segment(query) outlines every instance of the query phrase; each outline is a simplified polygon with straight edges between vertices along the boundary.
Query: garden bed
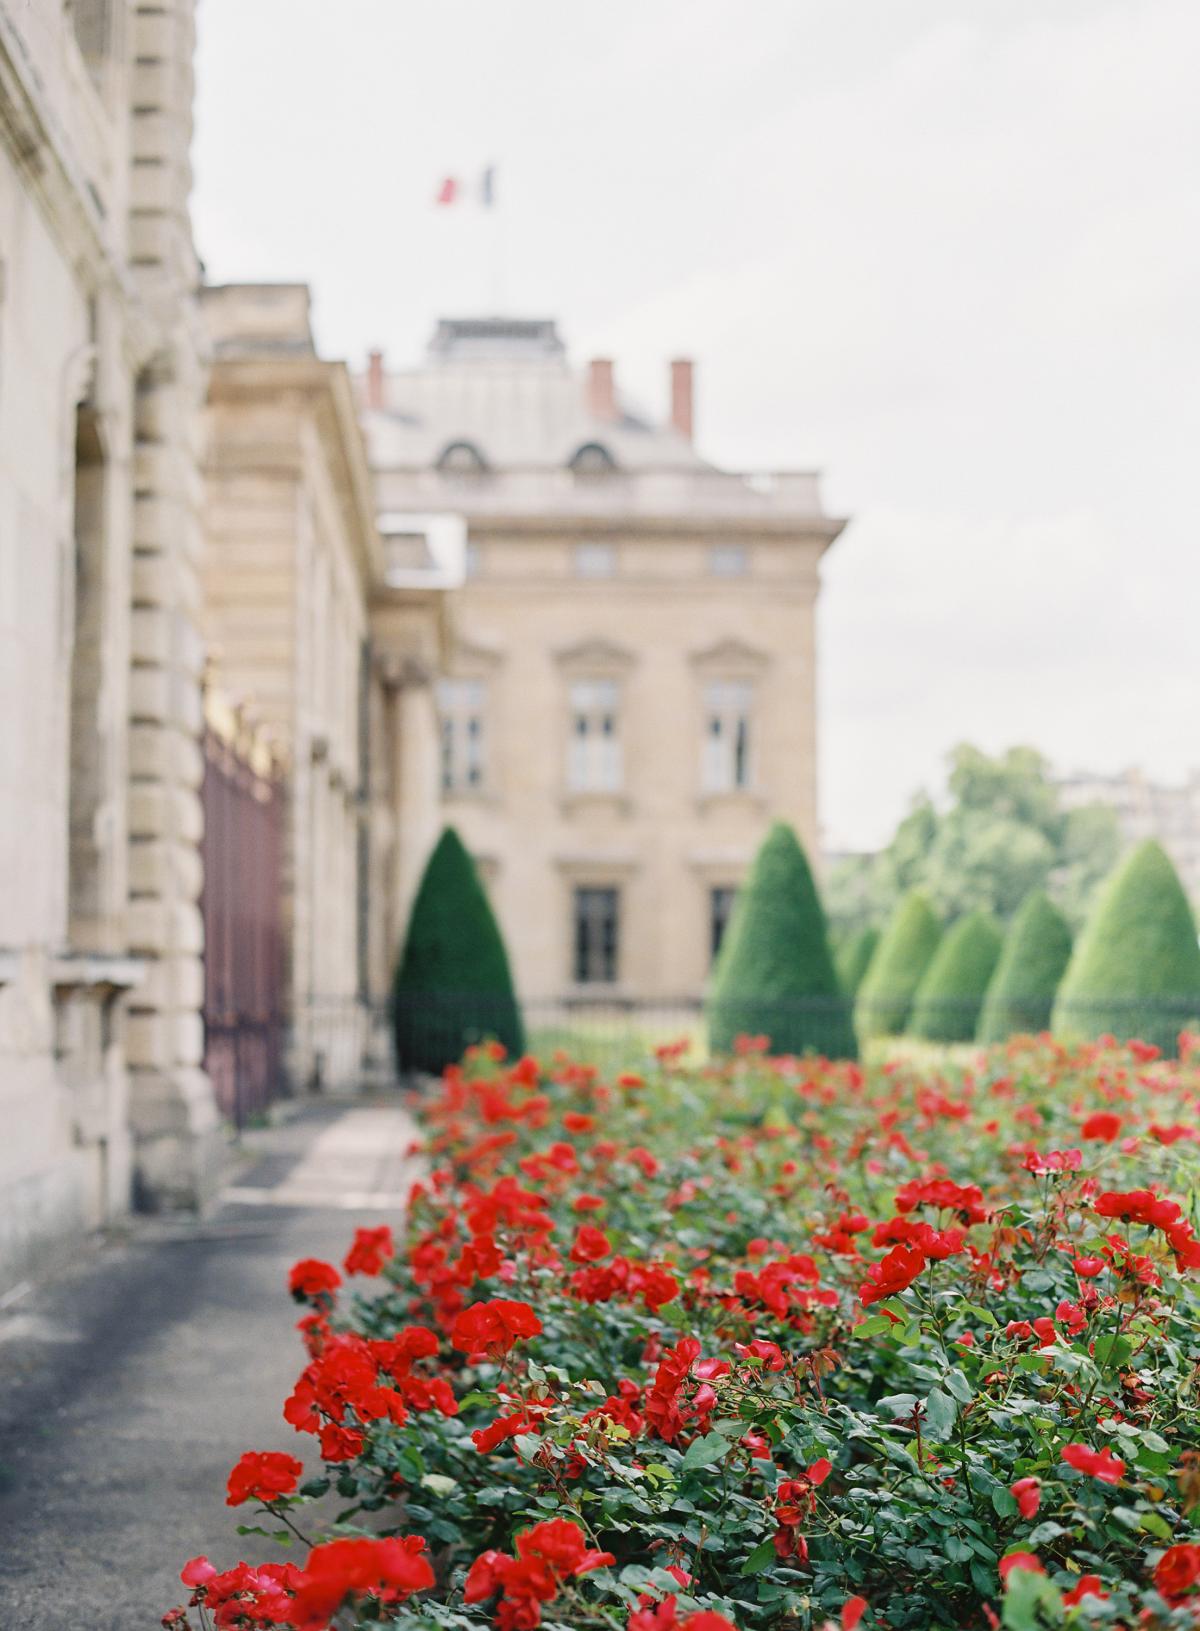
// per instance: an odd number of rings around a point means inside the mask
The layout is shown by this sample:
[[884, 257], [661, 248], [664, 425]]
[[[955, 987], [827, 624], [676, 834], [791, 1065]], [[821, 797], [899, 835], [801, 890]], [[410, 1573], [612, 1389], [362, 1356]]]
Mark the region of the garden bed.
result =
[[[668, 1045], [639, 1070], [612, 1075], [564, 1058], [511, 1065], [478, 1050], [422, 1107], [432, 1170], [414, 1195], [406, 1240], [361, 1230], [340, 1267], [306, 1260], [291, 1275], [309, 1360], [285, 1408], [278, 1443], [250, 1452], [232, 1475], [230, 1495], [256, 1525], [315, 1544], [289, 1564], [228, 1570], [194, 1559], [183, 1572], [194, 1598], [166, 1623], [270, 1626], [561, 1627], [641, 1631], [906, 1627], [1194, 1624], [1200, 1607], [1200, 1458], [1197, 1195], [1200, 1178], [1200, 1053], [1165, 1062], [1143, 1047], [1065, 1050], [1042, 1039], [951, 1058], [859, 1066], [766, 1057], [749, 1042], [734, 1061], [696, 1063]], [[310, 1536], [308, 1505], [335, 1493], [342, 1507], [334, 1535]], [[309, 1435], [325, 1471], [307, 1481], [287, 1436]]]

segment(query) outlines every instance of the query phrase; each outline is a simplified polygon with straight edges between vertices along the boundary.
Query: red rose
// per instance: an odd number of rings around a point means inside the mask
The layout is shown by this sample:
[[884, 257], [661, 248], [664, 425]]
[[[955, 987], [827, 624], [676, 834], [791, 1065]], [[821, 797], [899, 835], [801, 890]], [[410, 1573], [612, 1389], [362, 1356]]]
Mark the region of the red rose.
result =
[[1008, 1554], [999, 1561], [998, 1570], [1001, 1580], [1006, 1584], [1011, 1573], [1015, 1570], [1024, 1570], [1032, 1573], [1044, 1575], [1046, 1571], [1039, 1558], [1034, 1554], [1022, 1551], [1016, 1551]]
[[457, 1316], [451, 1334], [452, 1345], [468, 1354], [482, 1352], [493, 1358], [500, 1358], [511, 1350], [517, 1341], [538, 1335], [542, 1330], [541, 1322], [531, 1307], [523, 1302], [504, 1299], [475, 1302]]
[[843, 1605], [840, 1616], [842, 1631], [854, 1631], [869, 1605], [866, 1599], [860, 1596], [851, 1596]]
[[226, 1504], [232, 1506], [254, 1499], [266, 1504], [295, 1492], [304, 1469], [302, 1463], [294, 1457], [285, 1453], [267, 1452], [246, 1452], [229, 1474], [227, 1486], [228, 1492]]
[[356, 1229], [353, 1243], [344, 1260], [343, 1267], [348, 1275], [362, 1274], [369, 1276], [378, 1275], [387, 1261], [396, 1255], [391, 1227], [385, 1224], [374, 1228], [360, 1228]]
[[303, 1301], [333, 1294], [341, 1284], [341, 1276], [333, 1265], [318, 1259], [304, 1259], [293, 1265], [289, 1277], [289, 1291], [298, 1300]]
[[1107, 1484], [1118, 1484], [1126, 1469], [1125, 1462], [1114, 1456], [1110, 1447], [1097, 1451], [1083, 1444], [1073, 1443], [1063, 1447], [1061, 1457], [1064, 1462], [1077, 1470]]
[[916, 1280], [926, 1267], [926, 1257], [919, 1251], [901, 1244], [895, 1247], [883, 1259], [868, 1270], [867, 1280], [860, 1289], [860, 1299], [864, 1306], [897, 1295], [905, 1290]]
[[1113, 1143], [1120, 1134], [1123, 1124], [1121, 1117], [1110, 1111], [1101, 1111], [1091, 1115], [1082, 1124], [1080, 1131], [1081, 1136], [1086, 1139]]
[[426, 1542], [422, 1537], [412, 1536], [401, 1538], [343, 1538], [312, 1548], [294, 1598], [288, 1609], [288, 1620], [301, 1631], [322, 1631], [348, 1597], [369, 1593], [390, 1604], [403, 1602], [408, 1596], [435, 1584], [434, 1572], [424, 1554]]
[[571, 1261], [577, 1263], [587, 1263], [599, 1261], [611, 1254], [612, 1248], [607, 1235], [597, 1227], [585, 1224], [578, 1227], [570, 1253]]
[[1017, 1502], [1021, 1516], [1026, 1519], [1032, 1519], [1039, 1511], [1041, 1482], [1039, 1478], [1031, 1476], [1016, 1480], [1010, 1487], [1010, 1493]]
[[1184, 1595], [1200, 1580], [1200, 1544], [1180, 1543], [1170, 1547], [1163, 1553], [1154, 1569], [1154, 1583], [1160, 1594], [1170, 1602]]
[[1094, 1596], [1100, 1599], [1107, 1599], [1109, 1595], [1102, 1587], [1100, 1577], [1093, 1574], [1086, 1574], [1081, 1576], [1072, 1590], [1063, 1594], [1063, 1604], [1070, 1607], [1077, 1606], [1085, 1597]]

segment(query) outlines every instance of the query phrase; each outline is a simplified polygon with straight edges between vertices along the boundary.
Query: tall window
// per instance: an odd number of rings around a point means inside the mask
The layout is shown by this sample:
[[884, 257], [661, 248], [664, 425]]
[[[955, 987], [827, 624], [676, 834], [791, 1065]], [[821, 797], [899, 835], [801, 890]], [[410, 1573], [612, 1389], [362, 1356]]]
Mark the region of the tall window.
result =
[[715, 962], [721, 948], [732, 914], [737, 892], [735, 888], [726, 886], [717, 886], [710, 889], [710, 946], [711, 960]]
[[449, 793], [477, 790], [482, 787], [484, 779], [484, 719], [486, 695], [485, 682], [480, 679], [448, 679], [440, 682], [438, 688], [441, 740], [441, 779], [443, 791]]
[[704, 732], [702, 766], [702, 784], [705, 792], [718, 793], [745, 790], [750, 786], [750, 762], [753, 685], [747, 680], [709, 681], [704, 690]]
[[570, 688], [570, 734], [568, 746], [567, 779], [569, 790], [579, 792], [614, 792], [620, 788], [622, 767], [618, 725], [619, 685], [614, 678], [573, 681]]
[[577, 984], [612, 984], [617, 980], [619, 944], [619, 891], [614, 887], [579, 887], [574, 890], [574, 977]]

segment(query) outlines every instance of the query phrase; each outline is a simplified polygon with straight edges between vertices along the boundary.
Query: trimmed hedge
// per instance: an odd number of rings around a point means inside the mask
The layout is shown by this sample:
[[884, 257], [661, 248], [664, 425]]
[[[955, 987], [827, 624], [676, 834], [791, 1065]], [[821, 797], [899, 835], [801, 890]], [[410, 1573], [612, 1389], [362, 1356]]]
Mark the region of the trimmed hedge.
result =
[[872, 961], [859, 987], [855, 1007], [855, 1025], [860, 1041], [870, 1037], [902, 1034], [908, 1020], [915, 992], [936, 950], [941, 936], [941, 928], [924, 894], [913, 890], [900, 902], [885, 929]]
[[880, 930], [873, 925], [863, 929], [853, 936], [841, 949], [836, 958], [836, 965], [843, 992], [851, 999], [855, 996], [869, 967], [880, 940]]
[[447, 826], [429, 858], [414, 901], [404, 945], [393, 982], [391, 1009], [397, 1068], [439, 1074], [447, 1064], [456, 1063], [469, 1045], [489, 1038], [501, 1042], [513, 1058], [525, 1051], [524, 1032], [503, 938], [472, 859], [453, 828]]
[[1028, 894], [1012, 920], [983, 1004], [977, 1038], [982, 1043], [1001, 1042], [1016, 1034], [1037, 1035], [1049, 1029], [1055, 996], [1070, 958], [1072, 942], [1070, 928], [1064, 916], [1041, 889]]
[[1149, 839], [1128, 854], [1104, 885], [1075, 948], [1058, 993], [1053, 1012], [1053, 1030], [1062, 1036], [1093, 1038], [1109, 1032], [1122, 1040], [1141, 1039], [1173, 1054], [1180, 1029], [1200, 1016], [1200, 953], [1192, 911], [1172, 863], [1159, 844]]
[[738, 901], [718, 962], [708, 1006], [710, 1045], [715, 1052], [728, 1052], [739, 1034], [768, 1035], [773, 1054], [797, 1054], [812, 1051], [831, 1057], [855, 1057], [856, 1049], [849, 1004], [841, 990], [828, 941], [826, 920], [807, 859], [791, 827], [776, 822], [762, 844]]
[[917, 990], [908, 1030], [911, 1035], [930, 1041], [965, 1042], [975, 1038], [983, 1001], [1001, 952], [1002, 936], [994, 920], [980, 909], [959, 918], [942, 939]]

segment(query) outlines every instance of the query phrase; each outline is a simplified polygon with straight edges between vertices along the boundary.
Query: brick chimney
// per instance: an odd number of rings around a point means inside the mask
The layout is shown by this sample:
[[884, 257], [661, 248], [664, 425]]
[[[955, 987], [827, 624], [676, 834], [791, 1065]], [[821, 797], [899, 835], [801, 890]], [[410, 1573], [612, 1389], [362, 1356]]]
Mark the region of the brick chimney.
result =
[[690, 359], [675, 359], [670, 365], [671, 399], [671, 424], [687, 441], [692, 442], [694, 427], [694, 362]]
[[604, 420], [614, 420], [617, 416], [614, 365], [611, 359], [592, 359], [588, 365], [587, 386], [587, 406], [590, 417]]
[[374, 349], [368, 353], [368, 361], [365, 398], [367, 408], [374, 410], [382, 410], [384, 406], [384, 356], [382, 350]]

